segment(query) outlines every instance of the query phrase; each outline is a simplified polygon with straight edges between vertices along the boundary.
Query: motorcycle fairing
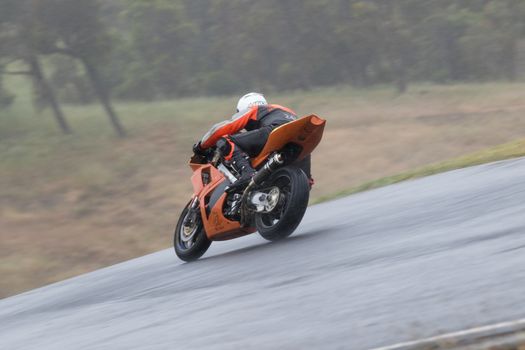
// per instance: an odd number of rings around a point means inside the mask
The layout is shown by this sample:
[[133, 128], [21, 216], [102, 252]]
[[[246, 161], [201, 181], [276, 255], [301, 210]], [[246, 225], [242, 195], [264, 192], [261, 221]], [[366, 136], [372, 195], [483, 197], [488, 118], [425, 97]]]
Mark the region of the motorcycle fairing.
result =
[[[227, 179], [220, 171], [210, 164], [202, 164], [193, 158], [189, 161], [193, 172], [191, 179], [194, 191], [194, 196], [198, 197], [202, 220], [207, 237], [211, 240], [227, 240], [255, 232], [255, 227], [242, 227], [238, 221], [231, 221], [224, 216], [223, 211], [227, 195], [224, 191]], [[255, 169], [265, 162], [270, 154], [281, 149], [286, 145], [292, 143], [301, 147], [301, 152], [296, 160], [299, 161], [311, 153], [320, 142], [326, 121], [315, 115], [310, 115], [282, 125], [272, 131], [263, 149], [257, 157], [251, 162]], [[207, 179], [207, 184], [202, 180]]]
[[[243, 228], [238, 221], [229, 221], [223, 214], [224, 203], [228, 194], [223, 193], [216, 204], [211, 209], [210, 214], [204, 222], [205, 231], [209, 239], [217, 241], [231, 239], [255, 232], [256, 228]], [[202, 213], [202, 205], [201, 207], [201, 215]]]
[[309, 115], [296, 120], [282, 125], [278, 127], [271, 132], [263, 149], [256, 158], [252, 160], [252, 166], [257, 169], [268, 157], [271, 153], [280, 150], [287, 144], [292, 143], [301, 147], [301, 152], [295, 161], [301, 161], [314, 150], [321, 140], [323, 133], [326, 120], [314, 115]]
[[222, 180], [224, 181], [219, 182], [212, 192], [207, 206], [206, 205], [206, 210], [208, 215], [210, 214], [211, 210], [215, 205], [221, 197], [225, 190], [231, 183], [231, 182], [226, 179]]
[[[207, 237], [211, 240], [222, 240], [229, 239], [245, 235], [257, 231], [253, 228], [242, 228], [239, 222], [228, 220], [223, 214], [223, 209], [227, 194], [224, 192], [225, 186], [229, 182], [222, 173], [210, 164], [200, 164], [191, 162], [190, 165], [194, 172], [191, 178], [194, 190], [194, 195], [198, 197], [201, 216], [204, 227]], [[209, 179], [207, 185], [203, 181], [203, 172]]]

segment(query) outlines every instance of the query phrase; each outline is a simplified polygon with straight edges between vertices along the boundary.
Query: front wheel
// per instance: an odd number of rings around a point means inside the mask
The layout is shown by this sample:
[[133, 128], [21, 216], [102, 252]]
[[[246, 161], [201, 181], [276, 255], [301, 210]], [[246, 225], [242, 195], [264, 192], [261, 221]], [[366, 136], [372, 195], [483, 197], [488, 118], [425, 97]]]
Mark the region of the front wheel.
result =
[[280, 189], [279, 203], [270, 213], [257, 213], [255, 216], [255, 224], [258, 231], [262, 237], [268, 240], [273, 241], [285, 238], [291, 234], [297, 228], [303, 217], [308, 204], [310, 187], [307, 177], [303, 171], [296, 167], [284, 167], [274, 172], [266, 183], [269, 186], [274, 186]]
[[[188, 262], [196, 260], [204, 254], [210, 246], [211, 242], [206, 236], [198, 208], [196, 213], [192, 213], [190, 210], [190, 201], [183, 211], [178, 221], [174, 235], [174, 247], [176, 254], [180, 259]], [[183, 224], [185, 219], [188, 215], [193, 215], [193, 216], [186, 226]]]

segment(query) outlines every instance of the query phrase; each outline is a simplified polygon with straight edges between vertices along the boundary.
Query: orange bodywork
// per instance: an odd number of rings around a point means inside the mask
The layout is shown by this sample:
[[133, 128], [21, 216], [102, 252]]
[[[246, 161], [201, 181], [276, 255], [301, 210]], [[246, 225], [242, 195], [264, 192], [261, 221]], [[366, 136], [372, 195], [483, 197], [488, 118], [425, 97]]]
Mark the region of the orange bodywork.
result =
[[[209, 239], [217, 241], [220, 240], [226, 240], [235, 238], [255, 232], [256, 228], [245, 228], [241, 227], [240, 223], [236, 221], [231, 221], [224, 217], [223, 213], [223, 209], [227, 194], [223, 193], [219, 200], [213, 207], [207, 219], [203, 221], [206, 233]], [[201, 205], [201, 215], [205, 215], [207, 210]]]
[[[209, 208], [209, 201], [212, 194], [225, 180], [225, 176], [218, 170], [210, 164], [201, 164], [190, 162], [190, 166], [194, 172], [191, 178], [195, 196], [198, 196], [199, 200], [202, 220], [207, 237], [211, 240], [224, 240], [238, 237], [255, 232], [255, 228], [242, 228], [239, 222], [228, 220], [223, 214], [224, 201], [225, 201], [227, 194], [223, 193], [218, 200], [214, 203], [212, 208]], [[207, 173], [209, 178], [209, 183], [205, 185], [202, 180], [203, 173]]]
[[[198, 196], [203, 225], [207, 236], [211, 240], [227, 240], [255, 232], [257, 230], [251, 227], [243, 228], [239, 222], [227, 219], [223, 214], [224, 205], [227, 195], [220, 186], [224, 186], [226, 178], [219, 170], [210, 164], [200, 164], [193, 157], [189, 162], [193, 172], [191, 179], [194, 191], [194, 196]], [[301, 146], [301, 152], [297, 160], [301, 160], [312, 152], [321, 140], [326, 120], [314, 115], [310, 115], [292, 122], [282, 125], [272, 131], [265, 146], [261, 152], [252, 162], [253, 166], [257, 167], [265, 162], [269, 155], [290, 143]], [[202, 182], [206, 176], [207, 183]], [[211, 197], [215, 197], [212, 202]]]
[[299, 161], [311, 153], [319, 143], [322, 137], [326, 120], [314, 115], [310, 115], [282, 125], [272, 131], [263, 149], [257, 157], [251, 161], [254, 168], [259, 167], [269, 156], [273, 152], [283, 148], [287, 144], [292, 143], [301, 146], [302, 151], [297, 159]]

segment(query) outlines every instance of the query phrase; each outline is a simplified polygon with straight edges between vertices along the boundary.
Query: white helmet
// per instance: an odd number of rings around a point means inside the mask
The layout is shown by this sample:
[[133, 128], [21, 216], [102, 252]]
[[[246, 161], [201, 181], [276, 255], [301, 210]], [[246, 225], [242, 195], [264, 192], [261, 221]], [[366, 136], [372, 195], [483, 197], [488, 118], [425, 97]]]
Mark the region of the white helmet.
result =
[[254, 92], [251, 92], [241, 97], [238, 102], [237, 107], [237, 112], [244, 110], [257, 105], [267, 105], [267, 102], [265, 98], [262, 94]]

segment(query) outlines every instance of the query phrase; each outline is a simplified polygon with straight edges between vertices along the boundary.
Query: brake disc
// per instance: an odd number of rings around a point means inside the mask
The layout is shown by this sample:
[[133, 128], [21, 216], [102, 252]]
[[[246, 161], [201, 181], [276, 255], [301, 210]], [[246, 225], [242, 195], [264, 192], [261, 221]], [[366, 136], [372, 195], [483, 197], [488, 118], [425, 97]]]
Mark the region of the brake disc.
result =
[[271, 212], [275, 209], [279, 202], [281, 193], [278, 187], [273, 187], [267, 192], [256, 192], [251, 195], [250, 203], [256, 208], [256, 212], [267, 213]]

